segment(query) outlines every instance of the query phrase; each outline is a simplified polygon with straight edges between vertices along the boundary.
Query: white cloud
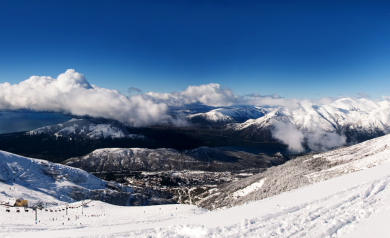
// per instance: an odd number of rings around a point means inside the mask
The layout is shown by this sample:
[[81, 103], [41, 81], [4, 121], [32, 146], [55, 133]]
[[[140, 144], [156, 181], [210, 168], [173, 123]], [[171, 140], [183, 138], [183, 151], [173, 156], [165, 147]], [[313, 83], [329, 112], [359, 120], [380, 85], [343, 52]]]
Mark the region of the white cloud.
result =
[[183, 91], [168, 93], [163, 93], [151, 92], [144, 94], [145, 97], [160, 103], [165, 103], [170, 106], [180, 107], [181, 106], [191, 104], [203, 104], [209, 106], [220, 106], [243, 105], [248, 105], [268, 107], [295, 107], [303, 101], [307, 101], [317, 105], [325, 105], [331, 103], [340, 98], [325, 97], [318, 99], [306, 99], [284, 98], [277, 94], [265, 95], [261, 95], [257, 93], [254, 93], [243, 96], [237, 95], [232, 92], [234, 91], [227, 87], [223, 87], [219, 84], [211, 83], [210, 84], [195, 86], [188, 86], [188, 88]]
[[325, 151], [342, 146], [346, 144], [347, 139], [345, 135], [340, 135], [335, 132], [327, 132], [317, 127], [315, 132], [309, 133], [306, 135], [308, 147], [313, 150], [318, 151]]
[[304, 138], [304, 136], [302, 132], [295, 128], [295, 127], [291, 122], [289, 123], [278, 121], [273, 124], [274, 128], [272, 130], [272, 136], [276, 139], [287, 145], [288, 145], [288, 149], [295, 152], [300, 152], [304, 151], [304, 149], [302, 145]]
[[311, 150], [318, 151], [325, 151], [345, 145], [347, 139], [345, 135], [340, 135], [335, 132], [327, 132], [319, 128], [315, 128], [315, 131], [304, 133], [298, 130], [292, 123], [288, 123], [280, 121], [273, 123], [272, 136], [276, 139], [287, 145], [289, 150], [297, 153], [305, 151], [303, 144], [307, 145]]
[[33, 76], [19, 84], [11, 85], [7, 83], [0, 84], [0, 109], [8, 109], [12, 110], [21, 109], [27, 109], [39, 111], [49, 111], [67, 113], [80, 116], [87, 115], [94, 117], [100, 117], [117, 120], [123, 123], [134, 126], [145, 126], [153, 124], [164, 123], [169, 122], [180, 123], [174, 120], [168, 114], [168, 106], [164, 103], [157, 103], [140, 95], [129, 97], [123, 95], [117, 91], [98, 87], [89, 84], [84, 75], [77, 73], [73, 69], [69, 69], [63, 74], [59, 75], [57, 79], [46, 77]]
[[171, 106], [181, 106], [187, 104], [196, 104], [198, 103], [210, 106], [228, 106], [239, 103], [238, 96], [235, 95], [232, 90], [226, 87], [221, 87], [221, 85], [213, 83], [197, 86], [190, 86], [185, 90], [180, 92], [164, 93], [160, 93], [150, 92], [145, 95], [156, 101], [166, 103]]

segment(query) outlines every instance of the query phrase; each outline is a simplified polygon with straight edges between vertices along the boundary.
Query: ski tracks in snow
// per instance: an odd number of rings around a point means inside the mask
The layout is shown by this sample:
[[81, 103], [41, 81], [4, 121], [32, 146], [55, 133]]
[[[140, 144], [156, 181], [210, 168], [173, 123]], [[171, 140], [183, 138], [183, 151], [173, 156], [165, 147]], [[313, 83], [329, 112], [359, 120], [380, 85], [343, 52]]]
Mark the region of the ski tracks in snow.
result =
[[230, 226], [211, 228], [198, 225], [180, 225], [150, 230], [145, 230], [129, 233], [123, 236], [126, 237], [211, 237], [215, 238], [220, 237], [325, 237], [343, 237], [355, 229], [360, 223], [368, 218], [373, 214], [386, 209], [390, 209], [390, 176], [389, 176], [345, 190], [298, 206], [286, 207], [280, 207], [280, 212], [275, 213], [249, 219], [245, 219], [240, 223]]

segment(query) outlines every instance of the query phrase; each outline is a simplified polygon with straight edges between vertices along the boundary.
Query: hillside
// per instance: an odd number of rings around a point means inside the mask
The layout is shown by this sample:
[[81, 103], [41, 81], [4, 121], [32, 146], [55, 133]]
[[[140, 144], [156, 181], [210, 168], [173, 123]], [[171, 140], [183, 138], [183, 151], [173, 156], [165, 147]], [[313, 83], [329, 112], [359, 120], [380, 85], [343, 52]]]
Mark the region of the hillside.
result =
[[223, 207], [230, 207], [240, 205], [250, 201], [260, 200], [266, 198], [304, 186], [326, 180], [346, 174], [362, 170], [386, 163], [390, 162], [390, 135], [387, 135], [348, 147], [342, 147], [334, 150], [319, 154], [311, 153], [286, 162], [280, 166], [272, 167], [263, 172], [240, 180], [235, 182], [227, 183], [198, 195], [192, 199], [193, 204], [209, 209], [215, 209]]
[[33, 203], [41, 202], [44, 203], [56, 201], [57, 203], [74, 202], [84, 199], [90, 199], [101, 200], [112, 204], [121, 205], [141, 205], [175, 203], [171, 199], [167, 199], [162, 195], [149, 190], [135, 187], [134, 188], [115, 183], [104, 181], [85, 171], [80, 169], [53, 163], [43, 160], [29, 158], [2, 151], [0, 151], [0, 185], [2, 188], [2, 196], [10, 198], [18, 198], [21, 196]]

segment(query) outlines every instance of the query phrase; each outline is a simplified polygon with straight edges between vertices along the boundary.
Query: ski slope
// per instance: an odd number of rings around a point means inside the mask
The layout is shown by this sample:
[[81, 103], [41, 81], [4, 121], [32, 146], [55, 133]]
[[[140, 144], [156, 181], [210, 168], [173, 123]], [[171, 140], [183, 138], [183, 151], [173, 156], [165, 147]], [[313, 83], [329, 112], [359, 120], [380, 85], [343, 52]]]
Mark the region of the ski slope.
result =
[[[17, 214], [14, 210], [7, 214], [4, 208], [0, 208], [0, 236], [11, 237], [178, 237], [368, 237], [363, 235], [371, 231], [377, 237], [388, 237], [389, 231], [388, 225], [378, 226], [378, 222], [390, 221], [390, 162], [381, 165], [311, 185], [262, 200], [248, 203], [237, 207], [210, 212], [188, 205], [171, 205], [140, 207], [120, 207], [94, 201], [90, 203], [84, 210], [85, 217], [80, 216], [80, 208], [71, 210], [67, 218], [64, 211], [55, 213], [45, 212], [40, 213], [40, 223], [35, 224], [34, 217], [30, 212]], [[76, 214], [81, 217], [76, 221]], [[49, 221], [50, 217], [58, 220]]]

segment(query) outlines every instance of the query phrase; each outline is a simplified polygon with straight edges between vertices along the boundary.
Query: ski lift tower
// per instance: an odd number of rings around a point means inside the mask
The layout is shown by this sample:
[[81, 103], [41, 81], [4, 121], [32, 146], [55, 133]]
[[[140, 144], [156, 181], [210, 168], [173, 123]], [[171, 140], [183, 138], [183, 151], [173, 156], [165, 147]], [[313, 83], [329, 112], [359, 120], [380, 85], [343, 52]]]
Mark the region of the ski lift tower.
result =
[[34, 207], [33, 209], [35, 212], [35, 220], [37, 223], [37, 213], [38, 207]]
[[68, 215], [68, 210], [69, 204], [67, 202], [66, 207], [66, 215]]

